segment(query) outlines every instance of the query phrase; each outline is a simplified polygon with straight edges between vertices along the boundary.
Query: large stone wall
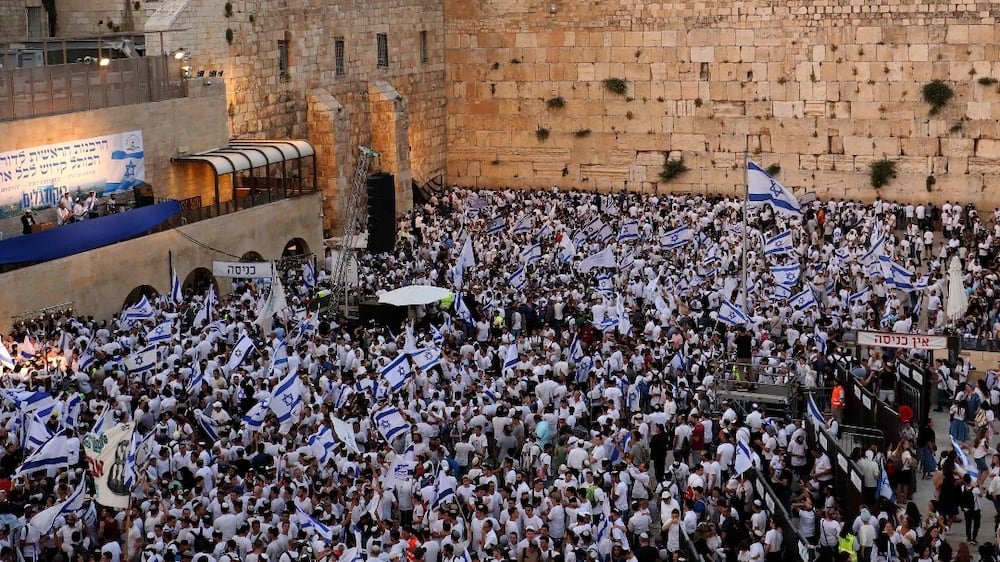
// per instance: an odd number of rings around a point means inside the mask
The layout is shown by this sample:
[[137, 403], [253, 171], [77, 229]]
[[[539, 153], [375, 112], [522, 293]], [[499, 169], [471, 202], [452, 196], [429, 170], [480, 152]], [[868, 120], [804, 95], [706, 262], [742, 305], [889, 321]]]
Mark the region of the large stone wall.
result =
[[[443, 3], [433, 0], [386, 0], [327, 3], [304, 0], [232, 0], [233, 14], [227, 18], [222, 3], [211, 0], [163, 0], [158, 11], [147, 20], [146, 30], [152, 53], [160, 48], [153, 38], [163, 31], [166, 52], [183, 47], [189, 49], [192, 69], [222, 70], [228, 87], [229, 128], [236, 138], [307, 138], [319, 145], [328, 143], [328, 137], [314, 137], [308, 123], [319, 118], [309, 116], [309, 92], [328, 91], [350, 119], [350, 159], [320, 161], [320, 167], [335, 166], [346, 170], [320, 170], [324, 178], [351, 178], [358, 145], [372, 145], [373, 107], [379, 107], [369, 101], [369, 88], [377, 81], [385, 81], [404, 97], [408, 111], [406, 138], [413, 178], [421, 183], [444, 174], [446, 141], [445, 132], [446, 117], [444, 75]], [[332, 190], [338, 181], [324, 182], [328, 186], [326, 207], [327, 227], [332, 227], [341, 193]], [[376, 33], [388, 34], [389, 67], [377, 67]], [[279, 41], [289, 42], [289, 66], [286, 78], [279, 73]], [[335, 37], [345, 39], [344, 75], [336, 74]], [[420, 62], [420, 31], [427, 31], [427, 62]], [[227, 30], [232, 30], [232, 44], [227, 41]], [[406, 205], [401, 193], [398, 204]]]
[[[979, 78], [1000, 78], [999, 2], [958, 1], [951, 3], [845, 0], [770, 2], [650, 2], [646, 1], [576, 2], [525, 0], [446, 0], [446, 65], [448, 85], [448, 182], [491, 187], [553, 185], [605, 190], [622, 188], [665, 191], [743, 193], [743, 150], [763, 165], [781, 164], [780, 180], [797, 191], [814, 190], [822, 197], [875, 198], [868, 171], [870, 161], [886, 157], [897, 162], [898, 176], [880, 194], [891, 199], [981, 201], [987, 206], [1000, 205], [1000, 193], [987, 188], [1000, 178], [1000, 93], [996, 84], [980, 85]], [[921, 87], [938, 78], [952, 87], [956, 97], [935, 116], [922, 98]], [[666, 154], [683, 158], [690, 171], [668, 183], [656, 182]], [[601, 83], [606, 78], [625, 78], [629, 87], [625, 97], [609, 93]], [[545, 100], [558, 96], [566, 100], [564, 109], [548, 109]], [[548, 128], [550, 137], [541, 142], [535, 131]], [[925, 188], [929, 174], [937, 179], [930, 194]]]
[[[226, 258], [210, 248], [218, 248], [238, 257], [252, 251], [269, 260], [280, 258], [286, 243], [295, 238], [305, 240], [309, 251], [322, 255], [322, 233], [316, 212], [320, 194], [311, 194], [237, 212], [233, 214], [180, 227], [187, 238], [172, 230], [123, 242], [88, 252], [0, 274], [0, 284], [4, 289], [0, 305], [0, 332], [9, 334], [11, 317], [46, 306], [73, 302], [79, 314], [105, 318], [121, 310], [126, 295], [137, 286], [150, 285], [162, 293], [170, 290], [170, 262], [182, 280], [193, 270], [200, 267], [211, 269], [213, 260]], [[229, 293], [228, 279], [218, 279], [223, 294]], [[204, 245], [192, 244], [191, 239], [199, 241]]]

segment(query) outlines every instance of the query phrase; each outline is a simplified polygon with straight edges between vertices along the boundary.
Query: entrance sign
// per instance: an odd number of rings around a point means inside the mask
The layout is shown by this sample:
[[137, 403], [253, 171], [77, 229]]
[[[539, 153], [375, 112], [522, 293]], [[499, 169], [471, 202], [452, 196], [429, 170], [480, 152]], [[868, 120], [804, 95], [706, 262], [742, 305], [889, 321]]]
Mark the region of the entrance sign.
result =
[[218, 277], [244, 278], [249, 279], [270, 278], [274, 276], [273, 265], [271, 262], [231, 262], [213, 261], [213, 275]]
[[900, 348], [909, 349], [930, 350], [947, 349], [947, 337], [930, 335], [884, 332], [857, 331], [857, 344], [862, 346]]

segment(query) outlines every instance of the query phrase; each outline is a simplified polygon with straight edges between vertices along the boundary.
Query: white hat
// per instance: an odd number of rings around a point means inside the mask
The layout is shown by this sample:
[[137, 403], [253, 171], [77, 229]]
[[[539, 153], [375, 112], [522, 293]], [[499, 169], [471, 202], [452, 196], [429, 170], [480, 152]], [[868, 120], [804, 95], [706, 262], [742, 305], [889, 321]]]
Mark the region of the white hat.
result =
[[215, 401], [213, 405], [214, 408], [222, 408], [223, 406], [222, 402], [220, 401]]

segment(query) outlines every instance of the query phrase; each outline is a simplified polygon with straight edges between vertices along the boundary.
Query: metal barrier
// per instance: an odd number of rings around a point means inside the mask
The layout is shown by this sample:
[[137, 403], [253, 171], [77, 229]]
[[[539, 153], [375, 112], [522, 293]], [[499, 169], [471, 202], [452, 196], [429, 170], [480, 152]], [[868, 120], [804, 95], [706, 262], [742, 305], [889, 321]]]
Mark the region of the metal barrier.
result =
[[872, 445], [877, 445], [881, 450], [885, 442], [885, 437], [882, 431], [874, 428], [849, 425], [840, 425], [839, 428], [838, 442], [843, 450], [850, 452], [857, 448], [864, 450], [868, 449]]
[[815, 423], [809, 418], [809, 424], [812, 428], [810, 435], [813, 441], [813, 446], [823, 451], [829, 458], [833, 467], [834, 477], [834, 492], [844, 510], [844, 521], [851, 521], [858, 515], [860, 506], [862, 502], [863, 476], [861, 472], [838, 441], [829, 434], [825, 428]]
[[711, 562], [699, 554], [693, 540], [691, 538], [686, 531], [683, 524], [679, 525], [680, 533], [680, 552], [682, 552], [686, 560], [693, 562]]
[[877, 428], [882, 431], [889, 443], [896, 443], [899, 438], [899, 412], [880, 400], [870, 391], [862, 386], [859, 380], [854, 379], [849, 381], [850, 388], [845, 388], [847, 407], [845, 411], [845, 422], [849, 422], [854, 425]]
[[929, 414], [931, 397], [935, 391], [931, 387], [931, 375], [927, 368], [914, 362], [902, 359], [897, 359], [897, 371], [899, 378], [896, 395], [896, 403], [900, 405], [908, 405], [914, 412], [913, 427], [918, 428], [923, 427]]
[[777, 517], [781, 524], [785, 552], [786, 552], [785, 560], [791, 560], [789, 549], [790, 545], [796, 545], [794, 550], [798, 555], [797, 561], [810, 562], [812, 558], [812, 551], [808, 542], [801, 536], [796, 525], [794, 525], [791, 516], [785, 509], [776, 493], [772, 489], [766, 478], [755, 469], [751, 467], [744, 474], [751, 482], [756, 499], [761, 500], [770, 512], [772, 518]]

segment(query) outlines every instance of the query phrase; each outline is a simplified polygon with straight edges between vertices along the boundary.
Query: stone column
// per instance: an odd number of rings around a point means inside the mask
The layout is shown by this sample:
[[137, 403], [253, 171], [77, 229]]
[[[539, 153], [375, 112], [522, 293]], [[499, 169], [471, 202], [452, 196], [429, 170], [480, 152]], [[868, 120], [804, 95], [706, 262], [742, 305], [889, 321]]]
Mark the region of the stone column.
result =
[[336, 235], [335, 229], [340, 229], [340, 215], [344, 202], [349, 198], [353, 173], [354, 157], [354, 148], [351, 144], [349, 112], [326, 89], [313, 89], [307, 93], [309, 141], [316, 151], [317, 167], [317, 189], [323, 194], [324, 200], [323, 209], [324, 213], [323, 228], [332, 235]]
[[409, 117], [407, 100], [388, 82], [378, 79], [369, 86], [369, 101], [371, 108], [371, 126], [372, 148], [381, 154], [380, 162], [382, 171], [394, 174], [395, 192], [395, 212], [398, 217], [413, 207], [412, 186], [412, 175], [410, 166], [409, 129]]

